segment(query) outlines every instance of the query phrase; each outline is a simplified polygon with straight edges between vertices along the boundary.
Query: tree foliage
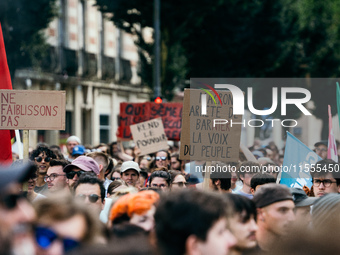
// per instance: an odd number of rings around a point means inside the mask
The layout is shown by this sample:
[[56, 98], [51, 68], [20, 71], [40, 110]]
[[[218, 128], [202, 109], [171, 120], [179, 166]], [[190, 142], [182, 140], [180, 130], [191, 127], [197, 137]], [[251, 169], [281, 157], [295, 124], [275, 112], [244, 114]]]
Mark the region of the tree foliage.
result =
[[[337, 77], [340, 72], [340, 6], [340, 2], [336, 0], [325, 1], [309, 0], [275, 0], [256, 0], [252, 1], [244, 0], [217, 0], [213, 1], [199, 0], [175, 1], [161, 0], [162, 61], [162, 76], [163, 96], [167, 91], [171, 97], [170, 93], [175, 85], [183, 84], [183, 80], [192, 77], [253, 77], [260, 78], [277, 77], [296, 78], [315, 77]], [[152, 27], [153, 11], [153, 1], [132, 0], [128, 1], [97, 0], [97, 5], [102, 12], [115, 13], [111, 19], [120, 29], [138, 35], [137, 44], [142, 51], [152, 58], [152, 45], [144, 42], [140, 33], [142, 27]], [[304, 86], [311, 91], [315, 107], [313, 111], [316, 117], [327, 123], [327, 103], [331, 105], [335, 115], [335, 84], [318, 84], [313, 82]], [[271, 87], [265, 86], [254, 86], [254, 105], [258, 109], [271, 106]], [[141, 72], [142, 77], [148, 76], [145, 82], [151, 85], [151, 71], [150, 64], [144, 54], [144, 66]], [[297, 119], [302, 112], [293, 107], [288, 109], [287, 118]], [[323, 139], [327, 133], [327, 125], [324, 124]]]
[[19, 68], [35, 66], [39, 66], [46, 53], [47, 48], [43, 31], [48, 25], [51, 20], [57, 15], [56, 6], [56, 0], [37, 0], [33, 1], [19, 0], [13, 1], [0, 1], [0, 20], [3, 32], [8, 63], [12, 78], [13, 77], [15, 70]]

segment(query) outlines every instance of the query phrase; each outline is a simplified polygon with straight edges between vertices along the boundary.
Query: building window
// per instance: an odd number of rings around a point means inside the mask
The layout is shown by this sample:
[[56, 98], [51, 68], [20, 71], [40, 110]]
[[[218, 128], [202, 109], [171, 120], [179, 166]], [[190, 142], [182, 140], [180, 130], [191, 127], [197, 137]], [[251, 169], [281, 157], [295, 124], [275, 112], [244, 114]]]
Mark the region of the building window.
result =
[[108, 115], [101, 114], [100, 117], [100, 143], [109, 143], [110, 141], [110, 116]]

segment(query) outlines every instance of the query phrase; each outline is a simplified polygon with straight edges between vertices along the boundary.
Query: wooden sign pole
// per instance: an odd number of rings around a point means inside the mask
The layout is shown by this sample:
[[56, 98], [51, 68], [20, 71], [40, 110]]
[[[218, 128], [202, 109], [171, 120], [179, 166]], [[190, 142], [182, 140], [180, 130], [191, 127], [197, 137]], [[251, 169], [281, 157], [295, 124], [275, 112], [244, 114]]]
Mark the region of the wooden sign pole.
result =
[[206, 171], [204, 176], [203, 185], [203, 190], [207, 191], [211, 190], [209, 189], [210, 175], [210, 167], [212, 164], [212, 162], [211, 161], [207, 161], [206, 164], [206, 169], [205, 167]]
[[29, 158], [29, 130], [23, 130], [23, 154], [24, 160], [28, 160]]

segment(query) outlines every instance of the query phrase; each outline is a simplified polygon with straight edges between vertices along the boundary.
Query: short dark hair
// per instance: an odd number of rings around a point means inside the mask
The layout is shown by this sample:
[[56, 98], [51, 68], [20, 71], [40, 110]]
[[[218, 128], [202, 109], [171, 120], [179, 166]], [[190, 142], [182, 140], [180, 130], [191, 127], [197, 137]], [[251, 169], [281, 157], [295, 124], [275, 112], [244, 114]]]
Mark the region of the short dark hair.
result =
[[213, 183], [218, 180], [220, 180], [220, 186], [222, 190], [226, 190], [226, 191], [230, 189], [231, 187], [231, 173], [227, 171], [228, 172], [219, 173], [215, 172], [211, 173], [210, 178], [211, 179]]
[[[242, 220], [242, 221], [246, 222], [247, 221], [253, 216], [256, 222], [257, 216], [257, 211], [256, 206], [254, 202], [248, 198], [244, 196], [236, 194], [227, 193], [226, 196], [228, 200], [233, 207], [233, 211], [236, 213], [241, 214]], [[243, 211], [244, 212], [246, 213], [242, 215]]]
[[49, 147], [43, 146], [39, 146], [34, 150], [33, 151], [30, 157], [31, 162], [32, 161], [35, 161], [35, 158], [39, 156], [40, 153], [44, 153], [45, 151], [46, 156], [52, 158], [52, 159], [56, 159], [56, 156], [53, 151], [48, 148]]
[[147, 180], [148, 178], [148, 173], [145, 171], [143, 170], [139, 172], [140, 176], [141, 176]]
[[185, 253], [185, 245], [187, 238], [191, 235], [195, 235], [199, 240], [206, 241], [208, 231], [218, 220], [227, 215], [227, 211], [228, 209], [226, 201], [218, 194], [192, 189], [183, 189], [178, 191], [174, 191], [170, 193], [166, 193], [157, 206], [155, 216], [155, 229], [158, 245], [162, 254], [166, 255], [181, 254]]
[[265, 173], [256, 173], [251, 179], [251, 180], [250, 184], [251, 188], [255, 190], [258, 185], [261, 185], [269, 183], [276, 183], [276, 179], [273, 175]]
[[[313, 172], [312, 170], [311, 172], [312, 180], [314, 180], [314, 178], [323, 177], [329, 173], [331, 173], [333, 178], [336, 180], [336, 183], [338, 187], [340, 184], [340, 176], [338, 172], [335, 170], [340, 170], [340, 166], [339, 163], [338, 163], [333, 160], [329, 159], [325, 159], [317, 162], [314, 167], [312, 167]], [[330, 170], [331, 169], [335, 169], [332, 171], [327, 171], [328, 170]], [[322, 170], [322, 171], [318, 171], [318, 169], [322, 169]], [[324, 168], [328, 168], [327, 169], [325, 172]]]
[[103, 181], [98, 179], [95, 173], [91, 172], [86, 172], [82, 174], [81, 174], [74, 186], [73, 192], [75, 193], [76, 190], [78, 186], [82, 184], [86, 184], [99, 185], [100, 189], [102, 203], [104, 201], [105, 197], [105, 188], [103, 182]]
[[157, 177], [164, 178], [166, 181], [169, 187], [171, 183], [171, 177], [170, 173], [169, 173], [166, 171], [162, 171], [156, 170], [158, 171], [154, 171], [150, 176], [149, 181], [149, 185], [151, 185], [151, 183], [153, 179], [153, 178]]
[[50, 167], [55, 166], [62, 166], [63, 169], [68, 165], [70, 164], [69, 161], [62, 159], [54, 159], [50, 161]]

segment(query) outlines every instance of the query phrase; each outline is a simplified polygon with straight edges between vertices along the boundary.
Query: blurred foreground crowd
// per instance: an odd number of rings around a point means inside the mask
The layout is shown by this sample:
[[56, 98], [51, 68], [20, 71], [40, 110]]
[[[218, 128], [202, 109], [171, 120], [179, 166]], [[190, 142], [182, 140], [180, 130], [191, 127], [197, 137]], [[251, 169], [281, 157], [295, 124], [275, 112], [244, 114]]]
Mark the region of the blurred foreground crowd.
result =
[[[67, 139], [67, 154], [63, 155], [59, 147], [41, 144], [30, 153], [30, 162], [15, 160], [11, 166], [0, 169], [0, 254], [34, 254], [38, 255], [85, 254], [105, 255], [110, 254], [163, 254], [167, 255], [186, 254], [192, 255], [255, 254], [338, 254], [340, 250], [337, 231], [340, 227], [340, 178], [332, 171], [312, 172], [313, 184], [311, 189], [288, 188], [278, 183], [279, 173], [273, 170], [282, 164], [280, 152], [273, 142], [264, 149], [258, 143], [249, 149], [241, 145], [239, 163], [212, 162], [213, 166], [231, 166], [237, 169], [244, 167], [255, 169], [251, 172], [232, 171], [220, 173], [213, 172], [207, 178], [205, 172], [197, 173], [193, 170], [197, 166], [205, 167], [207, 163], [198, 161], [184, 162], [179, 159], [178, 148], [174, 147], [156, 152], [152, 155], [144, 155], [138, 148], [124, 149], [121, 143], [102, 144], [93, 148], [85, 148], [78, 137], [72, 136]], [[323, 169], [335, 169], [338, 163], [326, 158], [323, 153], [325, 142], [315, 143], [315, 151], [323, 159], [318, 162]], [[204, 178], [208, 180], [206, 188], [202, 182]]]

